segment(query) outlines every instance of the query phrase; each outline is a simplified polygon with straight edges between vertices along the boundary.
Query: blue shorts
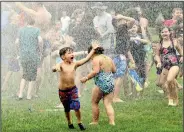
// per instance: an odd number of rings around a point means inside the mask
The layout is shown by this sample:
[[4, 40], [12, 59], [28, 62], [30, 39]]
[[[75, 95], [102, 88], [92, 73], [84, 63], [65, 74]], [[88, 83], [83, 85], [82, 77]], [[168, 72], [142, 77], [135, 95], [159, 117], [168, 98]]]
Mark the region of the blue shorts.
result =
[[127, 68], [127, 63], [126, 59], [121, 59], [119, 55], [117, 56], [113, 59], [113, 60], [115, 64], [116, 68], [116, 73], [114, 75], [115, 80], [116, 78], [123, 77], [125, 75]]
[[70, 112], [70, 110], [79, 110], [80, 108], [80, 103], [78, 95], [78, 88], [75, 86], [71, 88], [66, 90], [59, 90], [59, 96], [60, 100], [62, 103], [64, 107], [65, 111], [66, 112]]

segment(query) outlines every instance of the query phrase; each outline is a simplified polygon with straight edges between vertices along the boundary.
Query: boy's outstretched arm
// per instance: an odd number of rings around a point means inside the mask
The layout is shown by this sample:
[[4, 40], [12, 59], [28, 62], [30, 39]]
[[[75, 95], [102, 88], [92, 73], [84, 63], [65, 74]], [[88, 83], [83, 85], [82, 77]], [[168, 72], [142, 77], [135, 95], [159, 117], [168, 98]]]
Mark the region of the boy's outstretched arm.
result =
[[82, 55], [87, 54], [88, 54], [87, 51], [81, 51], [79, 52], [74, 52], [74, 56]]
[[91, 51], [87, 56], [87, 57], [76, 62], [76, 67], [75, 65], [76, 68], [84, 64], [89, 61], [93, 54], [95, 53], [95, 49], [98, 47], [99, 47], [97, 43], [95, 41], [92, 45], [92, 50]]
[[95, 50], [93, 48], [91, 51], [87, 56], [87, 57], [76, 62], [76, 68], [84, 64], [89, 61], [93, 54], [94, 54]]

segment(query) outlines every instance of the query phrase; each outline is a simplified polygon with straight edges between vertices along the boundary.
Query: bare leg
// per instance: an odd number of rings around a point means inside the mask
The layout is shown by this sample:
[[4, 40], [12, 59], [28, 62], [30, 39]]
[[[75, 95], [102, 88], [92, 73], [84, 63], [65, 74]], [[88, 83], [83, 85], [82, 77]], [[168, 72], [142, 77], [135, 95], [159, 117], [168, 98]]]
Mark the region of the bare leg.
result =
[[81, 120], [81, 114], [80, 110], [75, 110], [75, 116], [76, 114], [78, 124], [81, 123], [82, 123]]
[[35, 95], [33, 96], [38, 97], [38, 94], [40, 87], [42, 79], [41, 75], [42, 71], [41, 67], [39, 68], [38, 68], [37, 72], [37, 76], [35, 84]]
[[107, 115], [108, 115], [109, 119], [109, 124], [114, 125], [115, 125], [114, 118], [114, 110], [112, 106], [113, 94], [114, 93], [109, 93], [109, 94], [104, 96], [104, 103]]
[[85, 130], [86, 129], [82, 123], [81, 120], [81, 114], [80, 110], [75, 110], [76, 118], [77, 116], [78, 125], [80, 129], [81, 130]]
[[147, 61], [145, 65], [146, 69], [145, 71], [146, 73], [146, 79], [144, 85], [145, 88], [147, 88], [149, 84], [148, 76], [151, 66], [150, 62]]
[[13, 72], [9, 71], [8, 72], [6, 75], [2, 88], [2, 92], [7, 90], [7, 87], [8, 81], [11, 76]]
[[166, 82], [168, 74], [168, 70], [167, 69], [163, 69], [161, 74], [160, 75], [157, 85], [161, 87], [164, 92], [165, 95], [167, 95], [167, 86]]
[[176, 86], [178, 85], [176, 85], [176, 81], [175, 79], [177, 75], [179, 72], [179, 67], [177, 66], [172, 66], [169, 71], [168, 74], [167, 78], [167, 82], [166, 82], [168, 85], [168, 97], [169, 105], [174, 106], [178, 105], [178, 90]]
[[98, 104], [102, 97], [102, 94], [99, 88], [98, 87], [94, 87], [96, 88], [93, 88], [92, 93], [92, 123], [90, 124], [98, 124], [99, 116], [99, 112], [100, 114], [99, 109], [99, 108]]
[[128, 96], [129, 90], [129, 82], [127, 72], [123, 77], [123, 86], [124, 92], [124, 96]]
[[23, 99], [23, 91], [25, 87], [26, 81], [25, 79], [21, 79], [20, 88], [18, 97], [21, 99], [22, 97]]
[[32, 97], [32, 91], [34, 87], [35, 81], [30, 81], [28, 87], [27, 95], [27, 99], [31, 99]]
[[136, 88], [135, 88], [134, 84], [130, 78], [130, 82], [132, 95], [133, 98], [136, 98], [137, 96]]
[[65, 115], [69, 125], [72, 124], [71, 115], [71, 113], [69, 112], [65, 112]]
[[159, 81], [160, 83], [160, 75], [157, 75], [156, 81], [156, 85], [159, 87], [161, 87]]
[[121, 84], [121, 78], [120, 77], [116, 79], [115, 82], [115, 86], [114, 95], [113, 102], [123, 102], [120, 98], [119, 96]]

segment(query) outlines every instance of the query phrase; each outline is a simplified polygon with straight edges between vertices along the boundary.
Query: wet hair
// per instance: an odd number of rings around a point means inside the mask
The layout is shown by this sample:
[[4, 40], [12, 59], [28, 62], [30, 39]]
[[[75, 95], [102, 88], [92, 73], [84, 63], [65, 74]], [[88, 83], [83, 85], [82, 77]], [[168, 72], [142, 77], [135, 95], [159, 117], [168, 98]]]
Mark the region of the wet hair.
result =
[[[140, 24], [135, 22], [132, 27], [135, 25], [138, 27], [137, 33], [140, 34], [142, 34], [142, 30]], [[149, 40], [153, 40], [151, 38], [150, 32], [149, 34], [148, 28], [144, 29], [146, 30], [146, 35]]]
[[165, 28], [167, 28], [169, 30], [170, 34], [169, 39], [170, 37], [170, 39], [173, 44], [172, 31], [171, 33], [172, 29], [168, 27], [163, 26], [165, 27], [161, 27], [159, 28], [159, 32], [160, 44], [162, 44], [163, 40], [163, 39], [161, 35], [162, 30]]
[[132, 26], [132, 28], [135, 24], [138, 28], [137, 31], [138, 34], [142, 34], [142, 32], [140, 24], [135, 22]]
[[[95, 54], [103, 54], [104, 51], [103, 47], [99, 47], [95, 49]], [[92, 49], [92, 47], [91, 45], [88, 49], [88, 53], [90, 53]]]
[[67, 51], [70, 51], [68, 52], [72, 51], [73, 53], [73, 49], [70, 47], [64, 47], [66, 48], [62, 48], [59, 52], [60, 57], [66, 54]]

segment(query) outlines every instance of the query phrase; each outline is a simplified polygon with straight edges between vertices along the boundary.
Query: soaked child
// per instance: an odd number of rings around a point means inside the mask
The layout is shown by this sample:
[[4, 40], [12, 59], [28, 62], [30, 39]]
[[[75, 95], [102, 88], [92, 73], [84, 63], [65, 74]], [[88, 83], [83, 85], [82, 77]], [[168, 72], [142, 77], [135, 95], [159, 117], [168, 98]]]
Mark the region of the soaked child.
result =
[[[176, 40], [173, 40], [172, 35], [170, 28], [165, 27], [160, 29], [160, 45], [157, 45], [156, 59], [158, 63], [157, 62], [157, 67], [160, 68], [162, 68], [162, 71], [160, 75], [160, 84], [162, 88], [166, 90], [168, 97], [168, 105], [171, 106], [177, 106], [179, 101], [178, 98], [178, 91], [177, 86], [176, 79], [175, 79], [179, 72], [179, 63], [182, 62], [183, 62], [183, 52], [180, 46]], [[176, 48], [182, 57], [180, 58], [178, 58], [176, 52]]]
[[78, 61], [74, 62], [73, 61], [74, 58], [73, 49], [69, 47], [62, 48], [59, 53], [61, 58], [63, 61], [63, 62], [53, 67], [53, 72], [57, 72], [56, 71], [60, 72], [60, 76], [59, 91], [59, 98], [63, 105], [65, 110], [65, 114], [68, 122], [68, 125], [69, 129], [74, 129], [74, 127], [72, 123], [71, 118], [70, 110], [75, 110], [76, 115], [78, 122], [78, 126], [79, 126], [81, 130], [85, 130], [85, 128], [82, 123], [81, 120], [80, 104], [78, 96], [78, 89], [75, 84], [75, 73], [77, 68], [82, 65], [86, 63], [94, 53], [95, 49], [98, 46], [94, 44], [93, 45], [93, 49], [87, 56], [87, 57]]
[[[52, 53], [52, 57], [55, 58], [55, 63], [58, 64], [64, 61], [60, 58], [59, 52], [60, 50], [57, 50]], [[84, 54], [86, 55], [88, 52], [86, 51], [75, 52], [73, 54], [74, 56], [75, 57], [79, 55], [84, 55]], [[61, 102], [56, 106], [56, 108], [63, 108], [63, 104]], [[59, 79], [59, 74], [57, 74], [57, 79]], [[63, 46], [60, 46], [60, 49], [61, 49], [61, 47], [63, 48]], [[75, 61], [75, 59], [74, 60]]]
[[[112, 106], [113, 97], [114, 85], [114, 80], [113, 73], [117, 72], [116, 71], [116, 68], [114, 62], [113, 64], [113, 60], [109, 57], [103, 54], [104, 49], [101, 47], [100, 47], [95, 50], [95, 54], [92, 57], [92, 66], [93, 70], [85, 77], [84, 76], [81, 80], [82, 83], [84, 83], [88, 80], [94, 77], [95, 85], [95, 87], [92, 92], [92, 117], [93, 119], [91, 124], [94, 125], [98, 124], [99, 116], [99, 105], [98, 105], [101, 99], [103, 98], [104, 105], [108, 116], [109, 118], [109, 124], [111, 125], [115, 125], [114, 118], [114, 110]], [[89, 53], [92, 49], [92, 47], [91, 46], [88, 50]]]

